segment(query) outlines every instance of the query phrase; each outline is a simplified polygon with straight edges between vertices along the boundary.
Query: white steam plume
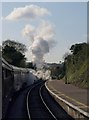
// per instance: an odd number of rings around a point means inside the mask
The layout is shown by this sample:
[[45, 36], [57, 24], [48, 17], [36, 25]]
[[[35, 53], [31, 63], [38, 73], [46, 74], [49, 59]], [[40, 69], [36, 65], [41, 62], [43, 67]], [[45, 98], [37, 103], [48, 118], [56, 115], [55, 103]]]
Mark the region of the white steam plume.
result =
[[54, 31], [54, 26], [52, 24], [47, 21], [45, 21], [43, 20], [37, 29], [37, 35], [42, 38], [48, 42], [50, 48], [52, 48], [55, 42], [54, 37], [55, 32]]
[[27, 36], [27, 37], [31, 39], [29, 40], [34, 40], [35, 32], [36, 34], [35, 27], [29, 24], [27, 25], [26, 25], [22, 32], [23, 36]]
[[44, 55], [49, 52], [49, 46], [47, 41], [43, 39], [38, 37], [37, 39], [36, 37], [31, 47], [31, 51], [33, 56], [33, 60], [32, 60], [35, 64], [36, 62], [37, 67], [41, 68], [43, 64], [44, 60], [43, 59]]
[[41, 68], [43, 66], [44, 62], [44, 58], [45, 54], [49, 53], [49, 52], [52, 47], [54, 43], [54, 31], [53, 27], [50, 23], [46, 21], [42, 21], [42, 22], [36, 29], [34, 26], [30, 25], [26, 25], [22, 32], [24, 36], [25, 35], [28, 36], [32, 42], [32, 46], [31, 44], [30, 48], [32, 55], [33, 59], [32, 57], [33, 64], [34, 62], [38, 68]]

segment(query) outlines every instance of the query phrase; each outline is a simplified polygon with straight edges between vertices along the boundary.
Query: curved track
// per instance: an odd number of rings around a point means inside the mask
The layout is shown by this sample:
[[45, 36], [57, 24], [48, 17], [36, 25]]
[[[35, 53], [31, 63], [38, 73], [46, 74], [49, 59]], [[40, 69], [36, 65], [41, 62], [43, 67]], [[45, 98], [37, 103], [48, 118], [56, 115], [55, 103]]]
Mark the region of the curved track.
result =
[[46, 89], [44, 85], [44, 82], [41, 82], [37, 84], [30, 89], [27, 95], [27, 108], [28, 112], [29, 120], [37, 120], [35, 119], [40, 120], [61, 120], [59, 119], [64, 120], [64, 119], [67, 120], [73, 120], [73, 118], [72, 118], [63, 110], [61, 106], [59, 106], [57, 102], [52, 98]]
[[37, 84], [32, 88], [30, 90], [28, 93], [27, 98], [27, 105], [28, 115], [30, 120], [40, 119], [41, 120], [41, 119], [46, 120], [46, 119], [49, 120], [55, 120], [56, 118], [51, 112], [46, 105], [41, 95], [41, 88], [44, 83], [45, 82], [41, 82]]
[[13, 96], [12, 101], [11, 101], [6, 115], [5, 118], [7, 120], [14, 118], [14, 120], [18, 120], [18, 118], [22, 120], [73, 120], [63, 109], [54, 99], [49, 93], [46, 88], [44, 84], [46, 82], [44, 81], [39, 81], [41, 80], [38, 81], [30, 86], [29, 86], [15, 94], [15, 96]]

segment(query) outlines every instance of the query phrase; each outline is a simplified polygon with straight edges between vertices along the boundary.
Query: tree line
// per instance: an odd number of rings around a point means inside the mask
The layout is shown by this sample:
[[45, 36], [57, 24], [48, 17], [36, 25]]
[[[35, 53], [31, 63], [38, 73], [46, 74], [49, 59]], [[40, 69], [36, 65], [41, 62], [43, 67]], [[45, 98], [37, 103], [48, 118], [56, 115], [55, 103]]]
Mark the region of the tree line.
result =
[[[51, 72], [51, 76], [55, 79], [55, 78], [61, 80], [59, 79], [64, 79], [66, 84], [72, 83], [79, 86], [86, 88], [89, 88], [89, 73], [88, 75], [89, 71], [89, 44], [87, 43], [78, 43], [80, 44], [75, 44], [70, 47], [70, 52], [71, 50], [70, 54], [68, 53], [67, 52], [64, 56], [64, 62], [60, 63], [60, 65], [56, 67], [51, 67], [49, 68]], [[9, 63], [15, 66], [20, 67], [25, 67], [29, 68], [36, 69], [36, 65], [32, 65], [34, 64], [31, 62], [26, 63], [28, 62], [26, 62], [27, 58], [25, 57], [25, 53], [27, 50], [26, 46], [23, 44], [15, 41], [9, 40], [5, 40], [7, 41], [3, 41], [2, 46], [2, 57]]]
[[84, 88], [88, 88], [89, 90], [89, 44], [87, 43], [78, 43], [80, 44], [75, 44], [70, 47], [70, 53], [66, 53], [64, 56], [64, 62], [62, 62], [61, 67], [52, 69], [51, 72], [52, 70], [51, 74], [54, 76], [56, 76], [56, 79], [60, 79], [58, 80], [62, 79], [64, 80], [66, 84], [73, 84], [80, 87]]
[[29, 63], [26, 62], [27, 58], [25, 57], [25, 53], [27, 50], [26, 46], [23, 44], [13, 40], [5, 40], [7, 41], [3, 41], [2, 46], [2, 56], [9, 64], [19, 67], [25, 67], [34, 69], [36, 67], [31, 63], [33, 62], [27, 62]]

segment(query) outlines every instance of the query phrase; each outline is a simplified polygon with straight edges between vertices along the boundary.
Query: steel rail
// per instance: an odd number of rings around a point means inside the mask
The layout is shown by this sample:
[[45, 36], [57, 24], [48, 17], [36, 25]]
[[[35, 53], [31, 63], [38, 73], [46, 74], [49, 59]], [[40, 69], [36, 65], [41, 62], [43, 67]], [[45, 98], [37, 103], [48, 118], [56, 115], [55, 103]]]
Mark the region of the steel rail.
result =
[[31, 120], [31, 117], [29, 107], [29, 96], [33, 88], [34, 88], [40, 84], [42, 84], [40, 83], [42, 82], [38, 83], [30, 89], [28, 90], [27, 97], [26, 106], [27, 104], [27, 111], [29, 119], [30, 120]]
[[54, 114], [52, 112], [45, 102], [42, 96], [42, 88], [44, 85], [44, 84], [40, 87], [39, 91], [40, 97], [42, 101], [46, 108], [55, 120], [58, 120]]
[[[42, 88], [44, 85], [44, 83], [40, 86], [39, 91], [39, 95], [43, 104], [47, 110], [55, 120], [57, 120], [56, 116], [54, 115], [45, 102], [43, 98], [41, 92], [42, 94]], [[41, 82], [36, 84], [29, 90], [28, 89], [27, 98], [27, 102], [26, 100], [27, 104], [27, 111], [29, 119], [30, 120], [31, 120], [30, 110], [29, 105], [29, 96], [32, 90], [40, 84], [43, 82]]]

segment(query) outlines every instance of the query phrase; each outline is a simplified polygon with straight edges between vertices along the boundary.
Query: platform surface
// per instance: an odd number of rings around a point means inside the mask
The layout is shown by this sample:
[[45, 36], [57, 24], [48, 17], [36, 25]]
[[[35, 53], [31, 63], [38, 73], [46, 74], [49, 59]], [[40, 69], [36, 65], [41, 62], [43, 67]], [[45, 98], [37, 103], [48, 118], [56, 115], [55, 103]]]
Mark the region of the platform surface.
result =
[[47, 83], [46, 83], [48, 88], [58, 96], [67, 101], [75, 106], [76, 106], [81, 109], [84, 110], [84, 111], [89, 113], [89, 90], [80, 88], [75, 86], [71, 84], [65, 84], [63, 80], [49, 80], [51, 81], [47, 81]]

